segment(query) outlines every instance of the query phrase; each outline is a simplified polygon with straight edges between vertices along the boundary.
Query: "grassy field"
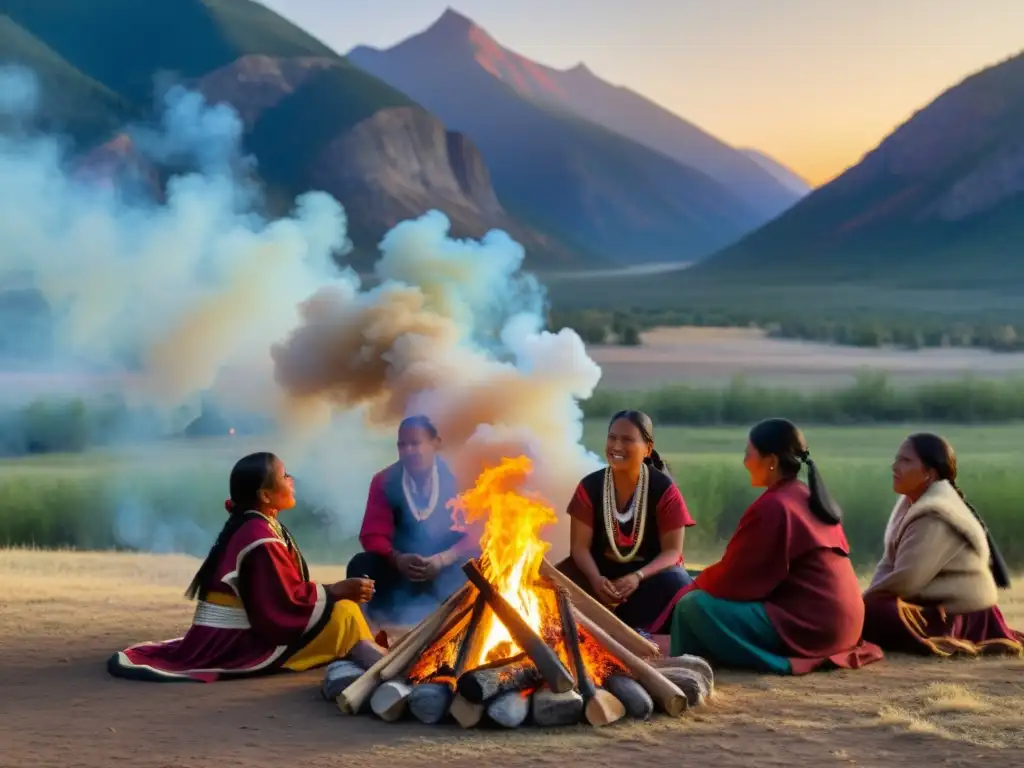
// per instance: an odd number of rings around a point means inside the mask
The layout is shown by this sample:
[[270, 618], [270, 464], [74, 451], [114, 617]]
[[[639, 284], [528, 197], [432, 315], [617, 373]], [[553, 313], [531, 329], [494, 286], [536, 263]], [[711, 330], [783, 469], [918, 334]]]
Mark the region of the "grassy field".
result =
[[[274, 440], [210, 439], [199, 441], [182, 441], [128, 451], [46, 456], [2, 462], [0, 492], [5, 501], [0, 514], [0, 544], [95, 549], [119, 547], [202, 553], [223, 520], [227, 477], [233, 462], [247, 451], [274, 445]], [[657, 430], [656, 443], [669, 462], [698, 525], [687, 533], [687, 557], [703, 559], [717, 556], [744, 508], [757, 494], [749, 487], [741, 459], [746, 437], [744, 428], [664, 428]], [[889, 467], [891, 458], [910, 427], [807, 427], [807, 438], [828, 485], [845, 510], [847, 530], [858, 566], [870, 566], [878, 557], [885, 522], [893, 504]], [[1024, 477], [1019, 471], [1020, 425], [1000, 427], [941, 427], [958, 451], [962, 469], [962, 487], [989, 524], [1009, 561], [1016, 566], [1024, 565]], [[345, 511], [326, 526], [306, 502], [289, 514], [288, 522], [311, 558], [323, 562], [342, 562], [353, 553], [366, 487], [353, 485], [349, 497], [340, 501]], [[585, 443], [590, 449], [603, 452], [604, 421], [591, 421], [586, 424]], [[381, 467], [393, 460], [390, 441], [367, 447], [378, 456]]]

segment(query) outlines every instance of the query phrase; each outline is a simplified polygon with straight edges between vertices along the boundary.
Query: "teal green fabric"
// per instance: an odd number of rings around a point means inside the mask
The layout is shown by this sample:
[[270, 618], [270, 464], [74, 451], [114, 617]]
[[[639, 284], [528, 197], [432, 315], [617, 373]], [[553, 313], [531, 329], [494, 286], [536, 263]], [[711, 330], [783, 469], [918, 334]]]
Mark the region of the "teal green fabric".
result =
[[713, 664], [776, 674], [792, 674], [791, 664], [783, 654], [787, 650], [770, 621], [762, 603], [729, 601], [716, 598], [700, 590], [693, 590], [685, 595], [675, 606], [671, 623], [670, 655], [693, 654], [704, 658]]

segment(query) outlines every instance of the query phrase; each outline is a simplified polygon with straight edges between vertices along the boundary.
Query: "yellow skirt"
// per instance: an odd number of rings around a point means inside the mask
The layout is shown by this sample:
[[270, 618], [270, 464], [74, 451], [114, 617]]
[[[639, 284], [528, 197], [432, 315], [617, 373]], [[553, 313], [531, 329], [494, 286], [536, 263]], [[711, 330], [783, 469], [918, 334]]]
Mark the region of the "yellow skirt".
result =
[[362, 612], [357, 604], [348, 600], [341, 600], [334, 604], [329, 621], [324, 628], [301, 649], [291, 656], [283, 665], [284, 669], [300, 672], [329, 664], [348, 655], [358, 642], [372, 640], [372, 635]]

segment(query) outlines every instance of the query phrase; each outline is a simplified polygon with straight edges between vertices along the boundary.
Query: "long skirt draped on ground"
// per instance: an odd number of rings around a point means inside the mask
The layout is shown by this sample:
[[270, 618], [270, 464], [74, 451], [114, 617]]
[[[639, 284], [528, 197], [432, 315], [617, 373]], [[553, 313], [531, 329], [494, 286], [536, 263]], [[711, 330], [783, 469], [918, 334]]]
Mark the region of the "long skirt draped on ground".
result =
[[962, 614], [949, 614], [940, 607], [914, 604], [897, 597], [875, 597], [866, 601], [864, 637], [888, 651], [922, 655], [951, 656], [1011, 655], [1024, 657], [1024, 633], [1010, 628], [998, 607]]

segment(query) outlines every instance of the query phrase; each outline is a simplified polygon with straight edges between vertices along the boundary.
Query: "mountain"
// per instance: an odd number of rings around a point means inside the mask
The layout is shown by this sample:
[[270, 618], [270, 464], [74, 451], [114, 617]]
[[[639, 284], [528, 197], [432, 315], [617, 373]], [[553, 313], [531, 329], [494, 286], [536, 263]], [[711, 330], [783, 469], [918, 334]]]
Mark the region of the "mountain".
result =
[[[795, 193], [759, 162], [629, 88], [613, 85], [598, 77], [584, 63], [564, 71], [537, 63], [502, 46], [480, 28], [469, 31], [476, 63], [524, 98], [575, 114], [633, 140], [712, 177], [749, 206], [757, 215], [757, 224], [765, 223], [793, 205], [806, 190]], [[453, 32], [472, 23], [450, 9], [437, 25], [436, 35], [447, 27]]]
[[[467, 134], [481, 150], [492, 173], [498, 195], [510, 209], [540, 227], [557, 232], [569, 232], [582, 246], [612, 254], [618, 262], [685, 261], [699, 258], [734, 241], [764, 221], [765, 215], [712, 176], [596, 123], [554, 101], [535, 99], [528, 89], [511, 87], [495, 61], [506, 53], [487, 33], [465, 17], [449, 9], [432, 27], [384, 51], [360, 46], [348, 53], [348, 59], [423, 104], [453, 129]], [[537, 79], [545, 77], [542, 68], [522, 59], [535, 68]], [[741, 157], [757, 173], [757, 165]], [[779, 185], [764, 172], [768, 184]]]
[[244, 120], [246, 148], [256, 155], [273, 213], [288, 208], [295, 194], [315, 187], [334, 194], [346, 207], [357, 248], [356, 266], [366, 267], [382, 234], [400, 221], [438, 207], [450, 216], [455, 236], [480, 236], [496, 226], [507, 230], [527, 248], [531, 265], [584, 266], [586, 254], [510, 217], [495, 194], [486, 165], [472, 141], [453, 131], [407, 96], [350, 63], [315, 38], [252, 0], [0, 0], [0, 63], [18, 62], [34, 69], [43, 85], [42, 121], [46, 127], [71, 134], [88, 173], [128, 171], [147, 186], [158, 185], [159, 169], [143, 168], [129, 137], [120, 131], [127, 123], [153, 117], [154, 95], [160, 85], [178, 81], [203, 92], [209, 100], [231, 103]]
[[857, 164], [830, 183], [811, 193], [784, 215], [689, 271], [686, 279], [711, 278], [813, 282], [895, 283], [920, 287], [997, 287], [1003, 291], [1024, 288], [1024, 53], [973, 74], [950, 88], [898, 127]]
[[811, 191], [812, 187], [807, 181], [790, 169], [775, 159], [760, 151], [752, 148], [743, 148], [739, 151], [769, 173], [781, 184], [797, 196], [801, 198]]

